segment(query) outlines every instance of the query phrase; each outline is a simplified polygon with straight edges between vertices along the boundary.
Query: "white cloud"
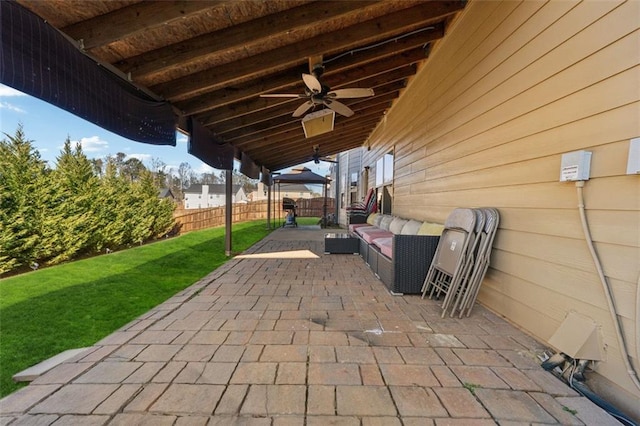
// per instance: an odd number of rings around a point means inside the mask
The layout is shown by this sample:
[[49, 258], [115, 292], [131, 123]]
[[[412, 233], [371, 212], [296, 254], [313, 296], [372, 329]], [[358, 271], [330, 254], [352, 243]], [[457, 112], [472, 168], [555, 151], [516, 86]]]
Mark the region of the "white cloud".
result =
[[25, 94], [17, 90], [7, 86], [0, 84], [0, 97], [11, 97], [22, 96], [26, 96]]
[[127, 158], [136, 158], [142, 162], [149, 161], [151, 160], [153, 156], [150, 154], [135, 153], [133, 154], [129, 154], [128, 153]]
[[176, 134], [176, 139], [177, 143], [187, 143], [189, 139], [188, 140], [188, 136], [182, 133], [178, 132]]
[[201, 162], [199, 166], [197, 168], [193, 168], [194, 172], [199, 174], [208, 173], [215, 173], [218, 171], [217, 170], [203, 162]]
[[0, 101], [0, 109], [4, 109], [19, 113], [25, 113], [27, 112], [23, 109], [11, 104], [11, 103]]
[[[85, 153], [106, 151], [108, 149], [109, 145], [107, 141], [101, 140], [99, 136], [92, 136], [90, 137], [85, 137], [80, 139], [80, 143], [82, 147], [82, 149]], [[72, 144], [79, 142], [77, 141], [73, 141]]]

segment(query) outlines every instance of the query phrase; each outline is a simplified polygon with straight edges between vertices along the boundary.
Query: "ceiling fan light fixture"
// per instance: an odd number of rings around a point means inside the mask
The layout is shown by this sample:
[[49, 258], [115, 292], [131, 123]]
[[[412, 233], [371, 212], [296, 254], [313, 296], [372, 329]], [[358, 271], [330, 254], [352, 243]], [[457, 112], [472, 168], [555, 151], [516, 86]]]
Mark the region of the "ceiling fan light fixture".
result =
[[305, 138], [309, 138], [333, 131], [334, 127], [335, 112], [330, 109], [323, 109], [312, 113], [311, 113], [302, 118], [302, 124], [305, 135]]

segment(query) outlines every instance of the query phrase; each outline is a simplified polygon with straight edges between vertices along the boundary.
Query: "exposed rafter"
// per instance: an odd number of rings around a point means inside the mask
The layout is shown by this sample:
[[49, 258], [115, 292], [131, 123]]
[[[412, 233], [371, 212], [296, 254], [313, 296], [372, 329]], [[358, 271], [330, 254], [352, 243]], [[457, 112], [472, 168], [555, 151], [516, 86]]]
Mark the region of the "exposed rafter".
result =
[[[74, 40], [81, 40], [85, 50], [100, 62], [114, 67], [131, 78], [134, 84], [166, 98], [181, 115], [180, 123], [185, 129], [190, 117], [200, 123], [214, 140], [232, 145], [236, 153], [245, 152], [260, 166], [276, 170], [308, 161], [313, 153], [313, 145], [321, 144], [323, 155], [329, 155], [365, 144], [367, 139], [417, 70], [417, 64], [427, 59], [430, 44], [445, 36], [447, 24], [465, 5], [464, 1], [385, 0], [341, 1], [278, 0], [260, 1], [155, 1], [119, 0], [82, 2], [82, 8], [75, 0], [57, 0], [53, 2], [18, 1]], [[355, 113], [350, 117], [336, 116], [333, 132], [306, 139], [298, 118], [292, 117], [292, 112], [306, 100], [302, 98], [260, 98], [263, 93], [291, 93], [305, 95], [301, 74], [308, 73], [310, 65], [321, 61], [324, 66], [322, 82], [333, 90], [345, 88], [373, 88], [374, 97], [339, 100]]]

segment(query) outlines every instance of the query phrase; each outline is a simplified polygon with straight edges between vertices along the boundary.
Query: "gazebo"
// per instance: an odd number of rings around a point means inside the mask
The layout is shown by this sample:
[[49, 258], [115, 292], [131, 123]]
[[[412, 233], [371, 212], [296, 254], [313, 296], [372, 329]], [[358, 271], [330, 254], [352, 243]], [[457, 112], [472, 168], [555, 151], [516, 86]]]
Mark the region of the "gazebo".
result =
[[[322, 226], [326, 225], [327, 209], [327, 185], [330, 180], [326, 177], [321, 176], [311, 171], [309, 168], [304, 167], [302, 168], [294, 169], [289, 173], [273, 176], [273, 183], [278, 185], [277, 186], [278, 199], [281, 199], [280, 194], [281, 184], [285, 184], [289, 183], [294, 184], [323, 184], [323, 189], [324, 202], [323, 207], [323, 217], [321, 221]], [[275, 212], [275, 204], [274, 206], [274, 214]]]

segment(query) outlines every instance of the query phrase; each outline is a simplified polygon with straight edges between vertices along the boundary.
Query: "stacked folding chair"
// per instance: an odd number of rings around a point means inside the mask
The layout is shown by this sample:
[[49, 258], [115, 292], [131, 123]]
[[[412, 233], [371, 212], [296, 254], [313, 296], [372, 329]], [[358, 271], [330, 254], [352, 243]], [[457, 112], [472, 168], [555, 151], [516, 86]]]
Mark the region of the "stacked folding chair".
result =
[[443, 311], [442, 316], [444, 317], [447, 310], [457, 300], [460, 293], [464, 291], [467, 284], [468, 280], [472, 273], [476, 262], [477, 251], [480, 240], [480, 236], [485, 224], [485, 215], [478, 209], [471, 209], [476, 217], [475, 226], [473, 230], [469, 235], [469, 243], [467, 247], [467, 251], [461, 266], [459, 279], [455, 280], [455, 285], [448, 290], [442, 303]]
[[457, 288], [467, 261], [469, 244], [473, 237], [477, 216], [472, 209], [455, 208], [447, 219], [432, 261], [422, 288], [422, 298], [428, 293], [430, 298], [448, 294], [451, 289]]
[[471, 276], [468, 281], [468, 287], [461, 297], [459, 307], [458, 306], [460, 319], [466, 311], [466, 316], [469, 316], [480, 289], [481, 284], [485, 276], [490, 263], [490, 256], [493, 243], [499, 223], [499, 213], [497, 209], [491, 208], [483, 208], [482, 210], [486, 217], [484, 229], [481, 235], [476, 263]]
[[452, 317], [459, 309], [461, 318], [464, 311], [469, 315], [478, 293], [481, 284], [489, 264], [491, 248], [497, 227], [499, 215], [496, 209], [488, 208], [480, 209], [455, 209], [446, 220], [445, 227], [422, 288], [422, 298], [428, 293], [430, 298], [444, 296], [442, 307], [442, 318], [450, 308]]

